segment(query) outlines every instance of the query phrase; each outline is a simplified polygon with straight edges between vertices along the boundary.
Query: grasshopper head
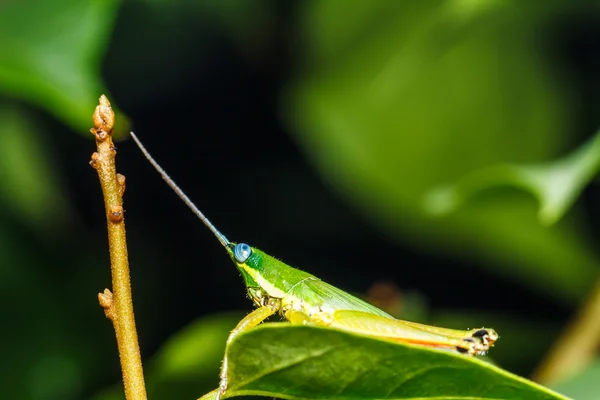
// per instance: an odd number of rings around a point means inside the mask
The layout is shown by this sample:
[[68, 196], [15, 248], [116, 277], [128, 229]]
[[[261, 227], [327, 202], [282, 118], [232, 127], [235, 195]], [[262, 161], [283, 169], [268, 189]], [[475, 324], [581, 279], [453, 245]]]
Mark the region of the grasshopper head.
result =
[[227, 250], [232, 260], [241, 274], [247, 287], [260, 288], [260, 272], [262, 268], [262, 261], [260, 255], [252, 247], [245, 243], [231, 243], [227, 246]]
[[278, 298], [283, 298], [288, 290], [296, 281], [293, 276], [290, 277], [289, 269], [297, 271], [279, 261], [265, 253], [244, 243], [230, 243], [227, 247], [227, 251], [244, 279], [247, 288], [261, 289], [262, 292], [269, 297]]

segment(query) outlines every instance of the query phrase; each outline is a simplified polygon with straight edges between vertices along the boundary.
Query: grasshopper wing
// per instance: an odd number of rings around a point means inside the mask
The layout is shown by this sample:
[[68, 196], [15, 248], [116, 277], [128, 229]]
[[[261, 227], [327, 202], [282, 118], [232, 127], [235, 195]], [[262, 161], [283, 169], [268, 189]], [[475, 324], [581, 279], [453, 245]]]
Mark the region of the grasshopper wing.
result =
[[304, 280], [289, 291], [291, 295], [302, 299], [309, 304], [317, 306], [326, 306], [335, 310], [350, 310], [359, 311], [372, 314], [383, 317], [394, 319], [393, 317], [374, 306], [358, 298], [315, 277], [311, 277]]

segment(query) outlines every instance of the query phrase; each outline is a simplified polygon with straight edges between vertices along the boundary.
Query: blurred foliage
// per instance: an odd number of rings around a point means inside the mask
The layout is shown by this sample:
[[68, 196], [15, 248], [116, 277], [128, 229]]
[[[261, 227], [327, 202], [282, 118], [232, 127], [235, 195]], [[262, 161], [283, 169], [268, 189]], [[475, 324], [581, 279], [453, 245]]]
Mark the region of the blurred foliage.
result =
[[545, 164], [535, 165], [503, 165], [495, 166], [478, 171], [463, 178], [453, 186], [438, 189], [429, 194], [428, 207], [432, 213], [447, 213], [452, 212], [470, 197], [475, 195], [479, 192], [499, 186], [514, 186], [529, 191], [536, 197], [540, 204], [540, 209], [538, 215], [540, 222], [547, 225], [553, 224], [564, 215], [584, 189], [596, 175], [600, 164], [600, 133], [596, 133], [593, 139], [571, 154], [557, 160]]
[[[539, 8], [520, 2], [481, 2], [485, 7], [468, 7], [479, 3], [425, 1], [408, 7], [403, 2], [381, 1], [372, 6], [362, 2], [350, 4], [340, 1], [312, 2], [304, 8], [300, 25], [307, 44], [303, 58], [307, 60], [303, 76], [290, 91], [289, 96], [297, 140], [328, 181], [372, 218], [399, 237], [424, 247], [434, 247], [479, 260], [496, 274], [511, 275], [547, 296], [557, 296], [572, 303], [589, 289], [597, 273], [598, 260], [573, 218], [549, 230], [533, 218], [531, 201], [527, 198], [498, 196], [465, 206], [442, 219], [433, 218], [424, 211], [423, 198], [432, 188], [453, 181], [471, 171], [502, 162], [547, 160], [559, 152], [569, 131], [567, 110], [569, 97], [535, 50], [537, 33], [547, 23], [553, 2]], [[334, 15], [347, 15], [333, 24]]]
[[[512, 1], [427, 0], [419, 2], [273, 1], [87, 1], [10, 1], [0, 4], [0, 288], [5, 302], [1, 378], [4, 397], [14, 399], [83, 399], [120, 378], [112, 327], [103, 319], [93, 294], [109, 283], [99, 192], [94, 175], [84, 173], [91, 146], [90, 119], [99, 94], [113, 92], [112, 102], [130, 110], [143, 109], [133, 120], [149, 135], [186, 133], [164, 147], [196, 149], [200, 142], [205, 152], [186, 164], [195, 179], [224, 181], [231, 191], [217, 194], [220, 215], [236, 214], [236, 224], [252, 227], [255, 237], [272, 230], [269, 242], [297, 245], [305, 254], [316, 240], [340, 252], [329, 255], [347, 271], [359, 268], [364, 276], [383, 263], [393, 278], [402, 259], [425, 253], [440, 261], [438, 273], [416, 265], [400, 265], [407, 280], [423, 268], [427, 277], [419, 289], [442, 278], [448, 260], [463, 260], [452, 282], [438, 282], [464, 299], [463, 309], [419, 311], [420, 321], [450, 326], [494, 326], [503, 336], [492, 356], [499, 365], [526, 372], [533, 366], [563, 327], [559, 307], [573, 309], [597, 279], [599, 260], [590, 232], [599, 220], [576, 199], [597, 170], [597, 136], [581, 147], [598, 122], [595, 108], [589, 126], [583, 123], [579, 95], [599, 89], [593, 83], [578, 85], [548, 47], [553, 34], [578, 31], [581, 19], [600, 20], [598, 6], [584, 1], [535, 3]], [[145, 356], [158, 350], [146, 367], [151, 398], [193, 398], [214, 387], [226, 333], [236, 322], [228, 315], [200, 319], [178, 332], [159, 350], [156, 341], [180, 329], [191, 317], [176, 316], [175, 304], [192, 315], [216, 311], [244, 289], [231, 283], [234, 273], [216, 271], [211, 257], [204, 253], [197, 258], [206, 266], [198, 282], [174, 267], [185, 264], [184, 255], [169, 253], [170, 238], [177, 237], [173, 219], [151, 220], [156, 208], [136, 220], [134, 204], [153, 203], [141, 184], [128, 185], [128, 216], [132, 264], [145, 267], [132, 269], [138, 324]], [[276, 140], [287, 132], [322, 179], [346, 203], [358, 210], [368, 225], [382, 230], [399, 247], [389, 248], [382, 261], [352, 265], [341, 258], [347, 253], [357, 260], [366, 245], [361, 235], [343, 251], [338, 241], [353, 235], [343, 222], [333, 228], [340, 206], [318, 209], [314, 204], [319, 199], [290, 166], [297, 151]], [[589, 399], [600, 373], [594, 365], [582, 375], [557, 385], [555, 389], [579, 399]], [[548, 299], [545, 310], [502, 308], [515, 294], [495, 291], [502, 279], [536, 299]], [[304, 234], [302, 241], [291, 240], [273, 227], [274, 222]], [[104, 400], [121, 398], [119, 384], [95, 397]], [[539, 213], [532, 198], [498, 183], [524, 187], [539, 199]], [[291, 129], [271, 129], [263, 120], [266, 114]], [[242, 171], [253, 190], [230, 184]], [[446, 195], [432, 203], [449, 213], [431, 214], [431, 193]], [[262, 205], [274, 216], [256, 224]], [[237, 53], [224, 59], [219, 50], [231, 45]], [[460, 200], [436, 190], [453, 186]], [[372, 252], [381, 251], [382, 237], [376, 234]], [[172, 282], [196, 284], [196, 294]], [[548, 223], [565, 216], [551, 228], [539, 223], [538, 214]], [[491, 294], [474, 298], [475, 285]], [[281, 213], [295, 215], [302, 208], [302, 216], [287, 221]], [[304, 224], [309, 215], [324, 226]], [[318, 275], [319, 261], [305, 267]], [[207, 202], [211, 191], [203, 185], [202, 199]], [[255, 112], [263, 102], [270, 108], [263, 114]], [[213, 164], [202, 171], [201, 157]], [[239, 212], [246, 203], [253, 214]], [[165, 117], [169, 108], [183, 111]], [[274, 78], [252, 81], [260, 74]], [[276, 112], [274, 95], [283, 107]], [[572, 20], [575, 27], [559, 25]]]
[[64, 218], [66, 213], [66, 199], [60, 195], [56, 189], [60, 182], [54, 160], [43, 151], [44, 141], [36, 135], [37, 128], [33, 122], [29, 121], [26, 113], [16, 107], [2, 107], [0, 111], [0, 126], [2, 126], [2, 140], [3, 144], [0, 148], [0, 189], [7, 206], [11, 208], [11, 212], [19, 220], [38, 229], [44, 230], [58, 218]]
[[[219, 370], [225, 347], [225, 342], [231, 327], [235, 325], [242, 315], [225, 315], [200, 318], [171, 337], [149, 363], [145, 363], [148, 397], [156, 400], [173, 398], [173, 393], [183, 399], [194, 399], [218, 385], [218, 375], [214, 372]], [[123, 389], [120, 384], [98, 394], [92, 400], [119, 400], [124, 399]]]
[[0, 5], [0, 89], [16, 97], [21, 97], [46, 108], [81, 132], [86, 132], [89, 128], [89, 110], [95, 107], [99, 94], [106, 91], [99, 74], [101, 57], [112, 27], [119, 2], [114, 0], [95, 0], [83, 2], [71, 0], [62, 0], [50, 2], [39, 0], [29, 0], [24, 2], [12, 1]]
[[574, 399], [581, 400], [592, 400], [597, 398], [598, 388], [598, 378], [600, 375], [600, 361], [597, 360], [584, 371], [574, 376], [570, 377], [552, 386], [557, 390], [568, 395]]

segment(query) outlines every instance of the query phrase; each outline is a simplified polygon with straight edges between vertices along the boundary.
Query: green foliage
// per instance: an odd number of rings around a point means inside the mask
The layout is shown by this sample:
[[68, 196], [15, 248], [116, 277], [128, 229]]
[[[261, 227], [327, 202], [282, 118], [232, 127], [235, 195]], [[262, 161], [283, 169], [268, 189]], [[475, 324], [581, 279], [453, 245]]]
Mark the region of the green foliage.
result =
[[[111, 337], [95, 337], [89, 333], [107, 324], [101, 319], [90, 321], [81, 307], [98, 289], [100, 259], [83, 255], [87, 248], [86, 235], [74, 235], [79, 222], [73, 212], [73, 200], [63, 186], [65, 181], [52, 145], [55, 137], [62, 134], [60, 126], [51, 130], [17, 98], [42, 108], [83, 135], [89, 135], [91, 112], [105, 88], [100, 75], [101, 59], [113, 24], [118, 1], [84, 1], [62, 0], [49, 2], [36, 0], [1, 2], [0, 7], [0, 152], [0, 289], [5, 306], [2, 315], [4, 323], [0, 339], [3, 344], [1, 378], [2, 398], [35, 400], [40, 399], [80, 399], [93, 379], [94, 369], [112, 355], [105, 350], [114, 344]], [[87, 321], [85, 329], [88, 334], [82, 335], [81, 321]]]
[[[396, 344], [328, 329], [279, 323], [268, 323], [238, 337], [229, 349], [231, 389], [225, 398], [243, 395], [256, 395], [283, 398], [316, 398], [353, 399], [382, 398], [411, 398], [416, 395], [426, 398], [436, 398], [441, 395], [451, 395], [457, 398], [506, 399], [562, 399], [563, 397], [524, 379], [511, 374], [479, 359], [413, 346]], [[200, 391], [216, 386], [226, 336], [237, 319], [233, 316], [201, 318], [171, 338], [147, 366], [147, 383], [150, 397], [157, 400], [170, 399], [176, 392], [183, 398], [192, 398]], [[94, 400], [123, 400], [122, 388], [118, 385], [96, 396]], [[216, 392], [207, 393], [202, 399], [213, 399]]]
[[430, 194], [428, 204], [431, 213], [447, 213], [455, 211], [470, 197], [474, 196], [478, 193], [499, 186], [513, 186], [530, 192], [536, 197], [540, 204], [540, 209], [538, 215], [540, 222], [546, 225], [553, 224], [567, 212], [582, 191], [596, 175], [600, 166], [600, 131], [590, 141], [571, 154], [557, 160], [542, 164], [534, 165], [522, 165], [512, 164], [495, 166], [474, 172], [458, 181], [455, 185], [438, 189]]
[[[600, 263], [576, 212], [568, 212], [598, 169], [600, 134], [576, 151], [563, 157], [575, 144], [570, 126], [577, 116], [570, 87], [538, 47], [550, 20], [567, 9], [577, 11], [579, 2], [458, 1], [302, 1], [295, 4], [290, 24], [275, 1], [202, 2], [130, 1], [131, 15], [160, 17], [127, 21], [127, 29], [141, 39], [125, 48], [138, 63], [116, 74], [131, 105], [164, 97], [169, 104], [181, 89], [204, 75], [188, 63], [191, 53], [203, 53], [205, 69], [211, 72], [215, 39], [226, 31], [243, 59], [254, 68], [264, 66], [269, 43], [287, 40], [293, 54], [281, 117], [293, 130], [293, 136], [320, 176], [371, 223], [384, 229], [397, 241], [435, 253], [444, 252], [488, 270], [487, 280], [476, 285], [493, 285], [494, 275], [503, 275], [553, 301], [571, 306], [581, 299], [595, 280]], [[77, 213], [70, 179], [86, 167], [88, 154], [77, 153], [77, 172], [58, 162], [68, 152], [53, 147], [51, 135], [89, 135], [90, 115], [100, 94], [108, 92], [100, 72], [120, 3], [116, 0], [14, 0], [0, 4], [0, 289], [5, 299], [1, 379], [4, 397], [12, 399], [80, 399], [108, 382], [118, 382], [119, 370], [112, 328], [103, 318], [93, 296], [109, 282], [103, 230], [90, 233], [90, 224]], [[478, 360], [310, 327], [264, 326], [237, 339], [232, 347], [232, 390], [228, 395], [252, 393], [288, 398], [373, 398], [394, 391], [392, 397], [561, 398], [531, 383]], [[176, 333], [145, 366], [151, 399], [194, 398], [216, 386], [226, 335], [239, 318], [222, 315], [200, 320]], [[559, 332], [561, 321], [480, 309], [488, 303], [478, 302], [479, 311], [434, 312], [433, 322], [442, 326], [493, 326], [503, 335], [491, 355], [499, 365], [533, 365]], [[169, 296], [180, 288], [166, 286], [146, 268], [163, 248], [144, 241], [134, 270], [145, 273], [133, 280], [140, 337], [145, 343], [172, 310], [156, 306], [156, 292]], [[599, 371], [598, 364], [552, 388], [578, 399], [595, 399]], [[218, 121], [207, 130], [196, 121], [182, 132], [202, 131], [202, 141], [224, 134]], [[48, 124], [26, 105], [42, 108], [74, 131]], [[116, 384], [96, 396], [96, 400], [122, 399], [122, 385]], [[137, 236], [150, 238], [152, 222], [127, 228], [146, 230]], [[137, 89], [124, 85], [128, 74], [141, 76]], [[191, 35], [181, 26], [182, 19], [201, 27]], [[531, 192], [539, 202], [539, 210], [531, 197], [505, 187], [512, 186]], [[179, 258], [164, 260], [166, 275]], [[268, 178], [280, 166], [271, 164], [263, 173]], [[99, 193], [91, 171], [90, 178], [100, 207]], [[175, 130], [168, 146], [178, 147]], [[169, 76], [161, 62], [174, 64]], [[226, 67], [221, 81], [228, 81], [231, 71]], [[505, 298], [486, 299], [500, 305]], [[247, 76], [257, 72], [244, 65]], [[220, 96], [221, 87], [207, 96]], [[221, 282], [223, 290], [234, 283]]]
[[[100, 61], [112, 27], [119, 0], [94, 0], [90, 1], [62, 0], [49, 2], [42, 0], [29, 0], [27, 1], [14, 1], [1, 5], [0, 20], [0, 90], [25, 99], [46, 108], [81, 133], [85, 133], [89, 130], [90, 120], [90, 110], [95, 108], [99, 95], [107, 91], [100, 77]], [[118, 119], [123, 120], [123, 116], [119, 114]]]
[[[28, 120], [27, 114], [17, 107], [5, 107], [0, 109], [0, 125], [2, 129], [2, 146], [0, 146], [0, 191], [3, 195], [5, 204], [20, 220], [25, 222], [30, 226], [42, 229], [46, 229], [59, 218], [65, 217], [66, 209], [65, 199], [60, 197], [56, 189], [60, 181], [56, 173], [55, 162], [43, 149], [44, 140], [38, 137], [37, 132], [39, 128], [33, 121]], [[53, 209], [53, 214], [47, 211]]]
[[[534, 218], [534, 206], [527, 196], [499, 195], [466, 204], [457, 213], [434, 219], [423, 207], [424, 198], [433, 189], [481, 168], [509, 162], [533, 163], [553, 158], [562, 149], [567, 133], [568, 92], [533, 47], [549, 18], [560, 11], [555, 2], [536, 8], [521, 2], [482, 2], [480, 8], [468, 2], [401, 2], [349, 3], [341, 1], [304, 2], [301, 29], [306, 47], [301, 50], [302, 59], [309, 60], [286, 96], [290, 123], [294, 128], [298, 144], [328, 182], [367, 216], [390, 232], [392, 236], [419, 246], [479, 260], [481, 264], [493, 269], [493, 273], [512, 277], [544, 295], [573, 303], [588, 291], [600, 264], [574, 217], [548, 230]], [[565, 188], [564, 199], [576, 196], [577, 187]]]
[[[458, 399], [565, 399], [561, 395], [474, 358], [457, 355], [447, 352], [387, 342], [329, 329], [280, 323], [262, 325], [236, 338], [228, 350], [230, 369], [229, 379], [230, 385], [225, 398], [243, 395], [256, 395], [290, 399], [412, 399], [416, 398], [431, 399], [449, 398]], [[214, 399], [214, 391], [201, 398], [205, 400]]]
[[[335, 393], [332, 398], [382, 398], [381, 392], [390, 392], [390, 398], [410, 398], [412, 392], [426, 398], [435, 397], [436, 393], [461, 397], [507, 399], [519, 398], [536, 399], [558, 399], [563, 397], [524, 379], [511, 374], [478, 358], [469, 357], [419, 347], [387, 342], [328, 329], [279, 323], [268, 323], [238, 337], [229, 349], [231, 390], [226, 397], [242, 395], [256, 395], [283, 398], [323, 398]], [[174, 392], [184, 398], [192, 398], [216, 385], [226, 337], [241, 315], [201, 318], [173, 336], [147, 365], [147, 384], [150, 397], [156, 400], [171, 399]], [[117, 385], [95, 396], [93, 400], [120, 400], [124, 397], [121, 386]], [[214, 390], [202, 398], [208, 399], [214, 398]], [[340, 388], [344, 385], [348, 387], [343, 393]], [[392, 395], [391, 387], [397, 387]], [[423, 372], [416, 375], [415, 370]]]

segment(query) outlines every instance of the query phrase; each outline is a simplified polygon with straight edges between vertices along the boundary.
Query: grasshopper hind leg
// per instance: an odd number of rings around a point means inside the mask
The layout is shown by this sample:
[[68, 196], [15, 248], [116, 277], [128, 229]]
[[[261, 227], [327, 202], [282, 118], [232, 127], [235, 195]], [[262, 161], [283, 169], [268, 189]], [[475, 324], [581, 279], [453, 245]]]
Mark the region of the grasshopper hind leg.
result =
[[484, 355], [494, 344], [499, 337], [497, 333], [493, 329], [481, 328], [470, 332], [469, 336], [464, 338], [462, 343], [455, 348], [460, 353], [472, 355]]
[[475, 338], [479, 338], [485, 346], [492, 347], [499, 337], [499, 335], [492, 329], [481, 328], [471, 335]]
[[293, 304], [285, 304], [281, 310], [282, 316], [290, 322], [296, 324], [308, 324], [320, 326], [325, 326], [381, 339], [431, 347], [453, 351], [472, 356], [485, 354], [498, 338], [497, 334], [494, 330], [485, 328], [466, 330], [456, 330], [436, 327], [375, 315], [361, 311], [353, 310], [335, 310], [327, 305], [307, 308], [298, 307]]

